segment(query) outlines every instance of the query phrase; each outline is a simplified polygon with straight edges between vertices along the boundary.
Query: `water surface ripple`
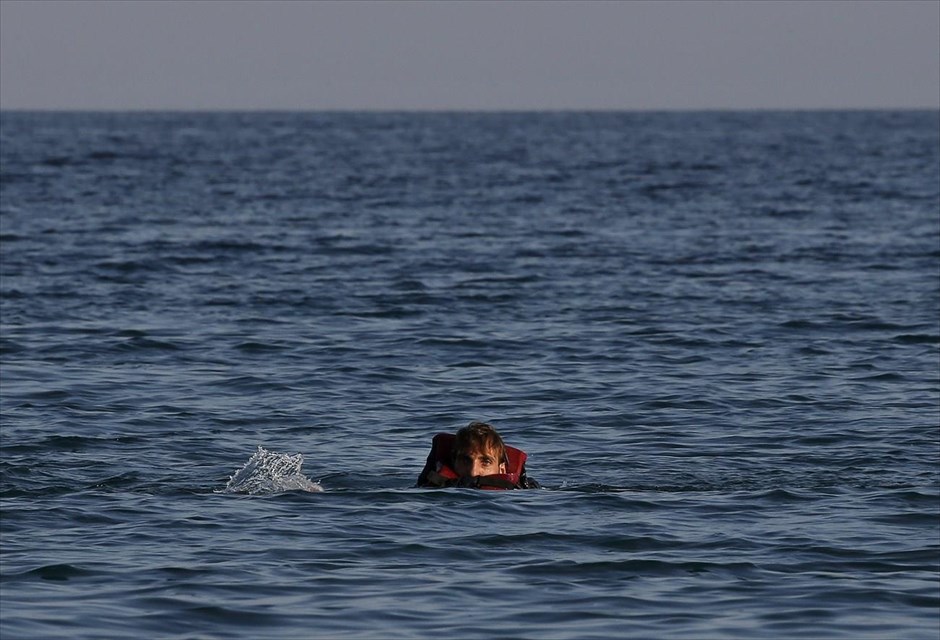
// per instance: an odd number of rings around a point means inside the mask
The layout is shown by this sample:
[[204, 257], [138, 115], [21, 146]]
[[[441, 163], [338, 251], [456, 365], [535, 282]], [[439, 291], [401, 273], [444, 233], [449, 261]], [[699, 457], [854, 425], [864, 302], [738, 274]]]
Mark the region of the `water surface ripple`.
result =
[[[936, 640], [940, 627], [940, 131], [937, 112], [740, 112], [736, 113], [3, 113], [0, 117], [0, 537], [0, 637], [14, 638], [239, 638], [408, 639], [807, 638]], [[529, 471], [546, 489], [520, 492], [413, 489], [433, 434], [477, 419], [493, 421], [510, 443], [530, 453]], [[292, 462], [287, 485], [244, 469], [259, 447]]]

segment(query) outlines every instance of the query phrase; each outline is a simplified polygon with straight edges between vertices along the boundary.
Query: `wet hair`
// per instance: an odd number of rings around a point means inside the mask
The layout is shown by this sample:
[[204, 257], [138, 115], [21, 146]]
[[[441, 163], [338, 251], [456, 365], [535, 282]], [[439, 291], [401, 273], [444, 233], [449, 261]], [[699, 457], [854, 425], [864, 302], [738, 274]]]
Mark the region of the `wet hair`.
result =
[[508, 464], [508, 459], [504, 442], [501, 437], [491, 425], [481, 422], [475, 421], [457, 431], [453, 447], [454, 460], [461, 454], [476, 451], [488, 452], [495, 451], [501, 464]]

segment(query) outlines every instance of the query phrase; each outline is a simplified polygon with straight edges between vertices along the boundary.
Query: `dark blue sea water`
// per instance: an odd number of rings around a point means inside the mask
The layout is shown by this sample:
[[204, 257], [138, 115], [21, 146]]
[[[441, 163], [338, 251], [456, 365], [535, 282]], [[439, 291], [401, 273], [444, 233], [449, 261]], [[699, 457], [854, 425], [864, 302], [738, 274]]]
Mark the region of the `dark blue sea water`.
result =
[[[479, 113], [3, 113], [0, 117], [0, 294], [0, 410], [0, 637], [21, 638], [481, 639], [736, 638], [931, 639], [940, 633], [940, 130], [938, 112]], [[413, 489], [434, 433], [454, 430], [474, 419], [490, 421], [530, 456], [528, 469], [546, 488], [511, 492]]]

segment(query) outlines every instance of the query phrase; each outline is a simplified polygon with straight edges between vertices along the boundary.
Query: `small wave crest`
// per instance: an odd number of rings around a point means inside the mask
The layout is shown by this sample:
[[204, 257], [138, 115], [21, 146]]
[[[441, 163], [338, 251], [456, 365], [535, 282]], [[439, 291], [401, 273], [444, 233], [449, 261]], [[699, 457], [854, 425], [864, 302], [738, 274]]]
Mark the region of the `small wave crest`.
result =
[[257, 450], [240, 470], [231, 476], [222, 493], [239, 493], [253, 495], [263, 495], [291, 491], [322, 492], [323, 488], [319, 483], [311, 480], [302, 474], [303, 455], [299, 454], [292, 455], [271, 452], [258, 445]]

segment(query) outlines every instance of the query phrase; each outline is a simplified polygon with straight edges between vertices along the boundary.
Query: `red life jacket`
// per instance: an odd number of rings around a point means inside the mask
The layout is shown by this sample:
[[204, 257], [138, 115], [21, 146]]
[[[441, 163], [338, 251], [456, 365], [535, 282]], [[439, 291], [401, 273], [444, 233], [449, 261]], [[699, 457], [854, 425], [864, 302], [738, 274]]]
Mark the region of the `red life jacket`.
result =
[[456, 435], [448, 433], [437, 433], [432, 440], [432, 446], [424, 469], [418, 479], [418, 486], [464, 486], [492, 490], [520, 488], [520, 480], [525, 476], [524, 465], [528, 455], [521, 450], [510, 446], [505, 446], [507, 461], [505, 473], [461, 479], [450, 465], [453, 458], [453, 447]]

